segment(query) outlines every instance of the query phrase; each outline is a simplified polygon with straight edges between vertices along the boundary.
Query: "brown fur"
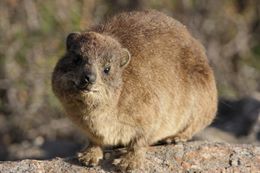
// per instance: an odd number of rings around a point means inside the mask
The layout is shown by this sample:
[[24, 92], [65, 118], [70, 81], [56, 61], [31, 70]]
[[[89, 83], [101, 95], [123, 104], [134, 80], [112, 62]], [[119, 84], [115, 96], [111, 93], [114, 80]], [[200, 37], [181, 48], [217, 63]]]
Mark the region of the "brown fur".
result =
[[[147, 11], [124, 13], [118, 15], [86, 32], [78, 34], [69, 40], [68, 52], [58, 63], [53, 74], [53, 90], [65, 108], [69, 117], [84, 130], [93, 144], [89, 150], [93, 154], [94, 148], [119, 145], [129, 146], [129, 153], [121, 160], [120, 165], [122, 169], [134, 169], [139, 165], [144, 148], [161, 140], [185, 141], [191, 138], [194, 134], [210, 124], [215, 116], [217, 104], [217, 92], [213, 73], [209, 65], [202, 45], [190, 35], [185, 26], [172, 18], [156, 11], [147, 10]], [[84, 68], [90, 68], [97, 72], [97, 79], [92, 88], [96, 92], [88, 91], [79, 91], [72, 86], [72, 82], [77, 83]], [[71, 50], [78, 53], [86, 62], [90, 61], [90, 65], [81, 67], [76, 66], [71, 62], [75, 55], [71, 54]], [[107, 64], [111, 64], [111, 72], [107, 77], [102, 73], [103, 67]], [[131, 56], [129, 64], [120, 65], [123, 58]], [[87, 165], [90, 159], [85, 159]]]

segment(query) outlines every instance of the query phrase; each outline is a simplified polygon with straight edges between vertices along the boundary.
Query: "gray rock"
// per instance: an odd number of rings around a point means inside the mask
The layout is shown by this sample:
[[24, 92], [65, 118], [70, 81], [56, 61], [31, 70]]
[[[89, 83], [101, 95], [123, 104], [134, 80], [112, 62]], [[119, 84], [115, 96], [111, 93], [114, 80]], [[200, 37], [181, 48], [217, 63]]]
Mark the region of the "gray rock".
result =
[[[246, 173], [251, 172], [256, 173], [260, 172], [260, 146], [255, 145], [237, 144], [216, 143], [196, 141], [174, 145], [168, 145], [154, 146], [149, 148], [146, 155], [145, 167], [141, 170], [137, 170], [136, 172], [154, 172], [158, 173], [173, 172], [185, 172], [189, 173], [194, 172], [206, 172], [210, 173], [219, 172], [242, 172]], [[109, 157], [101, 162], [100, 166], [94, 167], [84, 167], [79, 164], [75, 158], [57, 158], [50, 160], [29, 160], [0, 162], [0, 172], [3, 173], [53, 173], [64, 173], [68, 172], [73, 173], [81, 173], [90, 172], [94, 173], [113, 172], [118, 172], [117, 167], [113, 164], [113, 160], [119, 160], [121, 154], [125, 152], [125, 149], [119, 149], [115, 150], [109, 150], [105, 151]]]

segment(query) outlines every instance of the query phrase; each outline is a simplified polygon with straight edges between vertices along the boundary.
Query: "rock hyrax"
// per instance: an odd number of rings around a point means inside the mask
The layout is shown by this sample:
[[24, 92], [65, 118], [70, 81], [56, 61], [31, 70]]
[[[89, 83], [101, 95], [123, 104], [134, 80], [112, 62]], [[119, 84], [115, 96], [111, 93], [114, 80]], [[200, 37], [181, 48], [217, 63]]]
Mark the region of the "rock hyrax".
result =
[[103, 157], [102, 148], [110, 146], [122, 145], [128, 147], [128, 153], [122, 157], [119, 164], [120, 168], [130, 170], [137, 168], [141, 165], [142, 157], [146, 147], [162, 140], [178, 142], [190, 139], [194, 134], [210, 124], [215, 116], [217, 104], [217, 90], [212, 70], [209, 65], [204, 49], [200, 43], [191, 36], [184, 25], [170, 17], [157, 11], [146, 11], [123, 13], [115, 16], [103, 23], [81, 33], [72, 33], [68, 35], [66, 43], [67, 49], [66, 53], [58, 62], [53, 73], [52, 84], [54, 92], [61, 102], [65, 109], [69, 118], [85, 132], [92, 143], [83, 153], [79, 154], [79, 160], [87, 165], [96, 165]]

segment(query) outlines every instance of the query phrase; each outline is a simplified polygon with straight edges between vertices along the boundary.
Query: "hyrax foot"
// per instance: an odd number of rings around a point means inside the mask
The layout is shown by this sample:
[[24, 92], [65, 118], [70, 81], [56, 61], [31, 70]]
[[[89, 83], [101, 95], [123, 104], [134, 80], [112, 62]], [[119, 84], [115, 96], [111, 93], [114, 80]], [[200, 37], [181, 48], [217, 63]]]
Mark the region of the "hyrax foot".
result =
[[94, 166], [98, 165], [100, 159], [101, 160], [103, 157], [103, 152], [101, 148], [97, 146], [91, 146], [89, 147], [82, 152], [78, 153], [77, 156], [79, 161], [83, 164], [87, 166]]
[[165, 143], [166, 145], [173, 144], [177, 144], [187, 142], [185, 141], [189, 140], [189, 138], [185, 136], [180, 135], [176, 135], [178, 136], [168, 137], [158, 142], [158, 144], [164, 145]]
[[131, 151], [131, 152], [128, 153], [124, 156], [122, 158], [118, 165], [120, 170], [123, 172], [130, 172], [134, 171], [138, 169], [141, 169], [143, 166], [143, 155], [144, 157], [143, 153]]
[[176, 144], [183, 143], [187, 141], [189, 139], [187, 137], [183, 136], [175, 136], [172, 140], [173, 143]]

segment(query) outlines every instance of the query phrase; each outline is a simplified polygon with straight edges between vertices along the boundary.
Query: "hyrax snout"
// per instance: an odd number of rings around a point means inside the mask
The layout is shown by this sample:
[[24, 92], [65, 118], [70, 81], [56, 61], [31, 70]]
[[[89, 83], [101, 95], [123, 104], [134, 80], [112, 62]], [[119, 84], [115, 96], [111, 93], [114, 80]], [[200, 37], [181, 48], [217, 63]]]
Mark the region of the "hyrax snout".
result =
[[79, 154], [79, 160], [88, 165], [95, 165], [103, 157], [102, 148], [110, 146], [122, 145], [127, 146], [129, 151], [121, 160], [119, 165], [122, 170], [131, 170], [141, 166], [142, 162], [142, 157], [146, 147], [163, 140], [176, 142], [188, 140], [196, 133], [211, 123], [216, 113], [217, 101], [217, 92], [213, 73], [208, 63], [204, 49], [200, 43], [190, 35], [185, 26], [172, 18], [154, 10], [124, 13], [117, 15], [103, 23], [81, 33], [71, 33], [67, 38], [67, 52], [58, 62], [53, 73], [52, 84], [54, 92], [61, 102], [65, 109], [69, 118], [85, 132], [91, 141], [91, 145], [83, 152]]

